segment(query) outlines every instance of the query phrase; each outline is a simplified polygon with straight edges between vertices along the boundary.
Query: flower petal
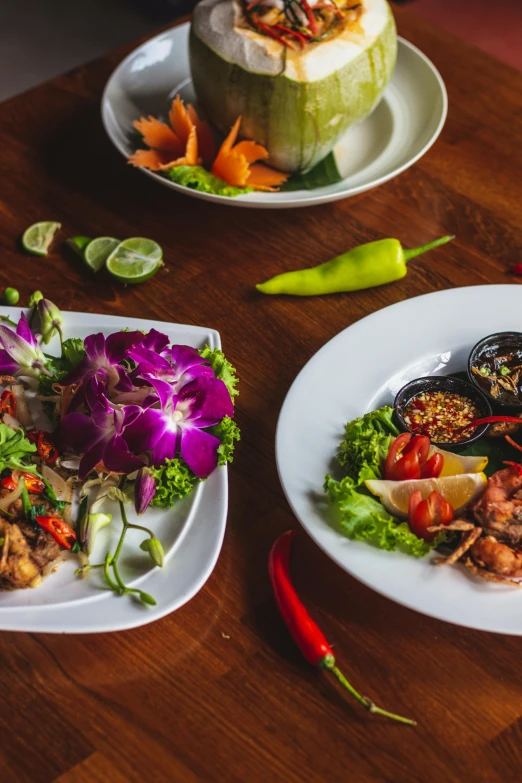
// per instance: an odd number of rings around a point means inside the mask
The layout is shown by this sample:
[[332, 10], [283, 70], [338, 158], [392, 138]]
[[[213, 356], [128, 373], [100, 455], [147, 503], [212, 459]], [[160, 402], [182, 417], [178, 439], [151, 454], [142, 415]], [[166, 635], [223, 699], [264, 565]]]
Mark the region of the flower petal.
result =
[[75, 412], [66, 415], [61, 421], [54, 432], [54, 437], [57, 445], [61, 451], [72, 451], [78, 453], [86, 452], [99, 439], [99, 431], [92, 419], [84, 414]]
[[121, 435], [116, 434], [106, 442], [103, 451], [103, 461], [106, 467], [111, 471], [129, 473], [141, 467], [143, 463], [140, 459], [130, 452], [126, 442]]
[[33, 362], [36, 358], [35, 348], [11, 329], [0, 324], [0, 341], [6, 351], [13, 360], [22, 367], [31, 367]]
[[138, 417], [125, 428], [124, 437], [130, 449], [134, 453], [141, 453], [150, 449], [161, 439], [169, 423], [163, 412], [152, 408], [149, 408], [141, 413]]
[[144, 336], [143, 343], [143, 347], [150, 350], [160, 353], [166, 348], [169, 342], [169, 337], [153, 328]]
[[143, 341], [144, 333], [137, 331], [131, 332], [117, 332], [110, 334], [105, 343], [105, 353], [109, 364], [113, 365], [117, 364], [125, 358], [129, 350]]
[[106, 442], [106, 439], [102, 439], [96, 443], [85, 453], [80, 462], [78, 474], [80, 479], [84, 479], [96, 466], [102, 459]]
[[207, 427], [217, 424], [225, 416], [233, 417], [234, 411], [229, 391], [223, 381], [214, 377], [198, 377], [183, 387], [179, 393], [180, 399], [192, 399], [190, 420], [197, 421], [197, 427]]
[[34, 347], [38, 344], [28, 324], [25, 314], [22, 311], [19, 321], [17, 325], [16, 332], [19, 336], [27, 342]]
[[208, 433], [194, 427], [183, 427], [181, 437], [181, 456], [194, 473], [200, 478], [205, 478], [209, 476], [217, 466], [217, 450], [221, 442], [218, 438]]
[[19, 368], [18, 363], [11, 359], [8, 353], [4, 350], [0, 350], [0, 375], [8, 375], [12, 376], [15, 375]]
[[206, 360], [202, 357], [196, 349], [190, 346], [184, 345], [173, 345], [170, 352], [172, 360], [180, 374], [182, 374], [188, 369], [201, 364], [208, 364]]
[[90, 360], [90, 366], [98, 366], [102, 364], [105, 358], [105, 338], [102, 332], [87, 336], [84, 341], [84, 346], [87, 356]]
[[179, 447], [180, 433], [178, 428], [176, 426], [176, 430], [166, 430], [152, 450], [151, 455], [152, 464], [156, 467], [158, 467], [167, 459], [171, 459], [175, 457]]

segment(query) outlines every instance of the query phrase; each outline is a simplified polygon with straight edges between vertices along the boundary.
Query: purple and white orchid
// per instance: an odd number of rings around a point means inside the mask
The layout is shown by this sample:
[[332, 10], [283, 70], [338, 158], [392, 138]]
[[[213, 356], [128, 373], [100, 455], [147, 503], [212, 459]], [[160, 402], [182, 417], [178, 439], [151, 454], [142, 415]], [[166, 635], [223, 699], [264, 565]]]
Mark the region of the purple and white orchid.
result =
[[154, 403], [147, 408], [142, 410], [126, 428], [123, 436], [132, 451], [136, 453], [151, 451], [151, 463], [157, 467], [167, 459], [172, 459], [179, 454], [198, 478], [207, 478], [217, 466], [217, 451], [221, 441], [205, 429], [217, 424], [226, 416], [233, 416], [233, 407], [229, 392], [223, 381], [205, 374], [198, 377], [182, 386], [177, 394], [175, 386], [151, 376], [147, 378], [157, 392], [158, 406]]
[[42, 372], [48, 375], [52, 374], [45, 369], [46, 359], [39, 342], [32, 333], [24, 313], [22, 313], [15, 331], [7, 326], [0, 325], [0, 344], [2, 348], [0, 352], [0, 375], [33, 377], [37, 378]]

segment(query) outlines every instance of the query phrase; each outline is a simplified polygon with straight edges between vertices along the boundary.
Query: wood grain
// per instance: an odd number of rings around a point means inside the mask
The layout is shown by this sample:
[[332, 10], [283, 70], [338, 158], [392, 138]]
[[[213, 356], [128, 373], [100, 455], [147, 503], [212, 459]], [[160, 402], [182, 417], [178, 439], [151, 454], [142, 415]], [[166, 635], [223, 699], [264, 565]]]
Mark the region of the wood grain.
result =
[[[520, 259], [522, 182], [522, 75], [399, 9], [399, 31], [436, 62], [449, 89], [450, 114], [441, 139], [415, 167], [371, 193], [335, 204], [280, 212], [231, 209], [172, 194], [126, 166], [103, 134], [99, 113], [100, 91], [123, 50], [0, 105], [0, 286], [17, 285], [25, 301], [32, 290], [41, 289], [64, 308], [208, 325], [220, 330], [224, 347], [243, 379], [237, 414], [244, 436], [230, 475], [230, 509], [228, 529], [221, 557], [207, 585], [186, 607], [148, 627], [111, 635], [71, 636], [2, 633], [0, 637], [0, 776], [2, 783], [82, 783], [86, 781], [321, 783], [326, 780], [366, 783], [512, 782], [521, 780], [522, 671], [517, 670], [522, 641], [451, 626], [399, 607], [362, 586], [330, 562], [303, 534], [296, 543], [293, 571], [303, 598], [334, 644], [340, 663], [363, 692], [395, 711], [416, 716], [420, 725], [413, 730], [369, 717], [301, 659], [278, 616], [265, 570], [270, 545], [281, 531], [295, 525], [278, 482], [273, 453], [277, 414], [293, 378], [315, 351], [340, 330], [376, 309], [425, 292], [470, 284], [512, 282], [509, 267]], [[253, 284], [279, 271], [320, 262], [360, 242], [393, 235], [412, 247], [447, 232], [457, 234], [455, 242], [412, 266], [405, 280], [372, 291], [305, 300], [266, 298], [253, 294]], [[26, 226], [39, 219], [60, 219], [64, 235], [150, 235], [165, 247], [166, 267], [144, 286], [121, 288], [108, 279], [92, 278], [61, 249], [40, 260], [22, 255], [17, 240]]]

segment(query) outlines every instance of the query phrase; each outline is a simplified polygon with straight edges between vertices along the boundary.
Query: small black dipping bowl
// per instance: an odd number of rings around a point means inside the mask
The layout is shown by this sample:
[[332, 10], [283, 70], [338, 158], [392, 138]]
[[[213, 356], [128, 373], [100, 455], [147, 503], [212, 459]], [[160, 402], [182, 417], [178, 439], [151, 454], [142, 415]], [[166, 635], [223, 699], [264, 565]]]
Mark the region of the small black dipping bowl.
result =
[[[413, 380], [401, 388], [397, 394], [394, 401], [395, 415], [400, 429], [404, 431], [411, 431], [404, 420], [404, 412], [409, 402], [424, 392], [432, 391], [454, 393], [467, 397], [475, 403], [480, 414], [480, 418], [490, 416], [492, 412], [491, 406], [488, 399], [478, 388], [467, 382], [451, 376], [428, 376]], [[477, 428], [470, 437], [457, 443], [440, 443], [433, 442], [433, 444], [445, 450], [456, 451], [463, 449], [485, 435], [489, 425], [485, 424]]]
[[504, 356], [508, 354], [517, 355], [517, 363], [522, 364], [522, 332], [500, 332], [488, 336], [479, 341], [473, 348], [468, 359], [468, 376], [473, 385], [485, 395], [494, 407], [502, 409], [506, 413], [518, 413], [522, 411], [522, 401], [516, 402], [510, 394], [501, 390], [499, 397], [493, 397], [486, 388], [486, 384], [482, 385], [477, 375], [472, 371], [472, 367], [479, 367], [484, 364], [499, 356]]

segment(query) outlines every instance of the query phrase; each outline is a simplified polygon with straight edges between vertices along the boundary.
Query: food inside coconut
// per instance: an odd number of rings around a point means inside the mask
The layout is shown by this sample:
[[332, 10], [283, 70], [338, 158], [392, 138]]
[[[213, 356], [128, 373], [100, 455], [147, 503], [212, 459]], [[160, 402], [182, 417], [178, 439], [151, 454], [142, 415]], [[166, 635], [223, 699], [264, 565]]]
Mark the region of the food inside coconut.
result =
[[238, 116], [242, 117], [241, 134], [267, 148], [270, 155], [269, 164], [289, 173], [308, 171], [328, 154], [350, 126], [368, 116], [377, 104], [393, 72], [396, 60], [397, 42], [393, 16], [386, 0], [365, 0], [359, 4], [348, 0], [336, 4], [330, 0], [309, 3], [305, 0], [264, 0], [257, 2], [242, 0], [202, 0], [195, 9], [190, 36], [190, 65], [195, 91], [211, 122], [226, 135]]

